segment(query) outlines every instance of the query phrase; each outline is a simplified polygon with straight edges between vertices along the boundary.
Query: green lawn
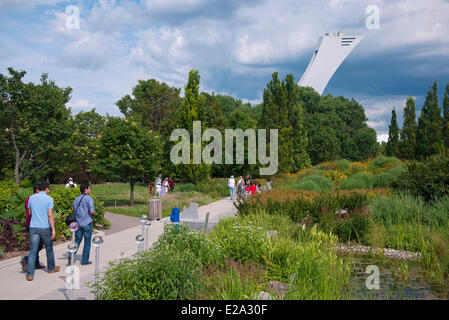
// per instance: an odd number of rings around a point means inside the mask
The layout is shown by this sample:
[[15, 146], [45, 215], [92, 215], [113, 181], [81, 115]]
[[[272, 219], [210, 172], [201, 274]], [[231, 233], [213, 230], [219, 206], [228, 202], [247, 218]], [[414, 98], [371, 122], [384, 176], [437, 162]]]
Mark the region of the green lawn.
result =
[[[103, 201], [106, 211], [121, 214], [138, 217], [144, 214], [148, 214], [148, 200], [152, 198], [149, 194], [147, 185], [139, 184], [135, 185], [134, 198], [134, 206], [130, 208], [130, 185], [127, 183], [107, 183], [103, 184], [96, 184], [92, 186], [92, 192], [99, 200]], [[166, 196], [162, 198], [162, 203], [163, 217], [170, 216], [172, 208], [178, 206], [182, 211], [183, 205], [188, 207], [191, 202], [197, 202], [200, 206], [222, 199], [219, 195], [213, 194], [206, 194], [198, 192], [171, 192]], [[183, 185], [181, 184], [176, 184], [175, 190]]]

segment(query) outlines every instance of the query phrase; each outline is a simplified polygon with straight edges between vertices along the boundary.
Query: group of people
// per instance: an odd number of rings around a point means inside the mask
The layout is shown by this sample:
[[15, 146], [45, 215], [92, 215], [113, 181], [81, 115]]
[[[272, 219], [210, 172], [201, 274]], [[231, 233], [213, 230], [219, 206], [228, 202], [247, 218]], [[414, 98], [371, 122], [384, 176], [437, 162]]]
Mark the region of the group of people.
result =
[[[159, 174], [155, 181], [156, 190], [155, 191], [154, 196], [165, 196], [168, 192], [170, 190], [174, 190], [174, 180], [170, 177], [166, 177], [162, 182], [162, 176], [163, 175]], [[149, 191], [150, 197], [153, 193], [152, 192], [153, 183], [154, 182], [150, 181], [149, 186]]]
[[[28, 255], [23, 256], [20, 262], [22, 266], [22, 270], [26, 273], [26, 279], [31, 282], [34, 278], [35, 270], [46, 268], [39, 262], [39, 251], [45, 247], [47, 259], [47, 267], [48, 273], [55, 273], [60, 270], [60, 266], [55, 265], [55, 260], [53, 248], [53, 242], [56, 236], [55, 225], [53, 213], [53, 198], [49, 196], [50, 190], [49, 182], [44, 181], [33, 185], [33, 194], [25, 200], [26, 220], [26, 228], [29, 235], [30, 243], [30, 250]], [[92, 217], [95, 213], [94, 201], [90, 195], [92, 186], [88, 183], [82, 183], [80, 186], [80, 195], [73, 201], [73, 208], [78, 229], [75, 234], [75, 241], [79, 247], [84, 237], [84, 244], [81, 265], [88, 265], [92, 263], [89, 259], [90, 250], [93, 227], [92, 225], [93, 221]], [[68, 184], [74, 184], [72, 178]], [[69, 254], [69, 265], [71, 256]]]
[[241, 175], [237, 183], [237, 194], [235, 191], [236, 183], [233, 175], [232, 174], [230, 178], [228, 181], [228, 186], [230, 190], [230, 199], [233, 200], [235, 196], [239, 198], [241, 198], [251, 194], [254, 194], [257, 190], [257, 185], [255, 184], [251, 184], [251, 182], [250, 175], [247, 175], [244, 179]]

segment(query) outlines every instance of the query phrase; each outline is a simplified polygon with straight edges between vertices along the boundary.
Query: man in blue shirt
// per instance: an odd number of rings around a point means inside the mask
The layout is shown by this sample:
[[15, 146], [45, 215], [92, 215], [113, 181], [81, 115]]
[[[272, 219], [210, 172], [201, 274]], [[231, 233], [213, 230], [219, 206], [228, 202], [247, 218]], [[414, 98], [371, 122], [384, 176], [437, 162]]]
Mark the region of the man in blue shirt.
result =
[[[91, 215], [95, 214], [95, 210], [93, 198], [89, 195], [91, 192], [91, 187], [89, 183], [82, 183], [80, 187], [81, 195], [74, 200], [73, 207], [77, 223], [79, 227], [75, 234], [75, 241], [79, 247], [83, 238], [84, 238], [84, 247], [83, 249], [81, 265], [87, 265], [93, 263], [89, 259], [91, 245], [91, 241], [93, 228], [93, 220]], [[71, 264], [71, 255], [69, 254], [68, 263]]]
[[28, 258], [26, 279], [31, 282], [34, 277], [36, 258], [37, 256], [40, 239], [42, 239], [46, 250], [48, 273], [54, 273], [59, 271], [60, 267], [55, 265], [55, 261], [53, 247], [53, 240], [55, 240], [55, 228], [53, 212], [53, 198], [48, 195], [49, 191], [49, 184], [46, 182], [40, 182], [38, 189], [41, 191], [29, 197], [28, 206], [30, 210], [31, 218], [29, 231], [30, 243], [30, 252]]

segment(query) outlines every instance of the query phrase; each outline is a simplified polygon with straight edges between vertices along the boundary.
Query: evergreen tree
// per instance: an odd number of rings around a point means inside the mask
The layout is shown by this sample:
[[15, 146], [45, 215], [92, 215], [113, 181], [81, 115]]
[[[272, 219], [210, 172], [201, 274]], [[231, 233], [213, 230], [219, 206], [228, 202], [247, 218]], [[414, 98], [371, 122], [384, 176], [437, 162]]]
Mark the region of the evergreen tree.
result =
[[399, 156], [404, 159], [414, 159], [416, 150], [417, 127], [416, 120], [415, 103], [413, 97], [408, 97], [406, 103], [404, 110], [404, 120], [402, 128], [400, 132], [399, 152]]
[[303, 124], [303, 110], [298, 98], [298, 86], [292, 74], [288, 74], [286, 78], [286, 85], [288, 105], [288, 116], [292, 130], [293, 154], [292, 172], [296, 172], [300, 169], [311, 166], [310, 158], [307, 149], [308, 140], [306, 131]]
[[432, 88], [429, 88], [418, 122], [417, 145], [417, 159], [424, 159], [431, 155], [439, 153], [443, 148], [442, 120], [441, 113], [441, 109], [438, 104], [437, 89], [437, 85], [434, 81]]
[[284, 79], [281, 83], [278, 77], [278, 73], [276, 71], [272, 76], [272, 80], [267, 84], [267, 88], [264, 90], [263, 101], [262, 124], [262, 128], [266, 129], [268, 134], [270, 129], [278, 129], [278, 173], [284, 173], [291, 172], [293, 164], [293, 159], [291, 156], [293, 147], [293, 143], [291, 138], [293, 130], [289, 121], [287, 92]]
[[391, 120], [389, 127], [389, 136], [387, 144], [387, 155], [390, 156], [394, 156], [398, 155], [399, 130], [397, 122], [397, 118], [395, 110], [393, 108]]
[[[204, 131], [206, 123], [205, 119], [201, 119], [199, 115], [202, 115], [202, 106], [204, 106], [204, 96], [201, 96], [199, 92], [200, 76], [198, 70], [191, 70], [189, 73], [189, 77], [187, 85], [185, 87], [185, 94], [181, 110], [179, 122], [179, 128], [185, 129], [189, 132], [191, 141], [190, 156], [190, 164], [184, 164], [182, 163], [177, 165], [177, 175], [186, 181], [197, 183], [208, 178], [211, 170], [211, 165], [203, 163], [195, 164], [193, 162], [193, 121], [202, 120], [201, 127], [202, 132]], [[200, 143], [203, 147], [203, 142]]]
[[446, 148], [449, 149], [449, 83], [447, 83], [445, 90], [443, 101], [443, 141]]

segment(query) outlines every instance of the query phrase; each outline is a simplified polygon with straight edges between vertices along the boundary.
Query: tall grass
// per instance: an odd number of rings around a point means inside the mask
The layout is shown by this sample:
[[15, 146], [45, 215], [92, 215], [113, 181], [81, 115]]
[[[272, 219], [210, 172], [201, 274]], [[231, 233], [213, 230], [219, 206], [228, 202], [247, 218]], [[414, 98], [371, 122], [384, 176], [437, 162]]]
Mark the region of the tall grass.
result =
[[305, 177], [301, 179], [299, 183], [296, 185], [295, 189], [303, 190], [320, 192], [325, 191], [332, 189], [332, 180], [327, 177], [320, 175], [315, 174], [313, 175], [305, 176]]
[[372, 174], [364, 172], [357, 172], [348, 178], [344, 180], [340, 183], [340, 189], [344, 190], [361, 189], [373, 189], [374, 180], [374, 176]]

